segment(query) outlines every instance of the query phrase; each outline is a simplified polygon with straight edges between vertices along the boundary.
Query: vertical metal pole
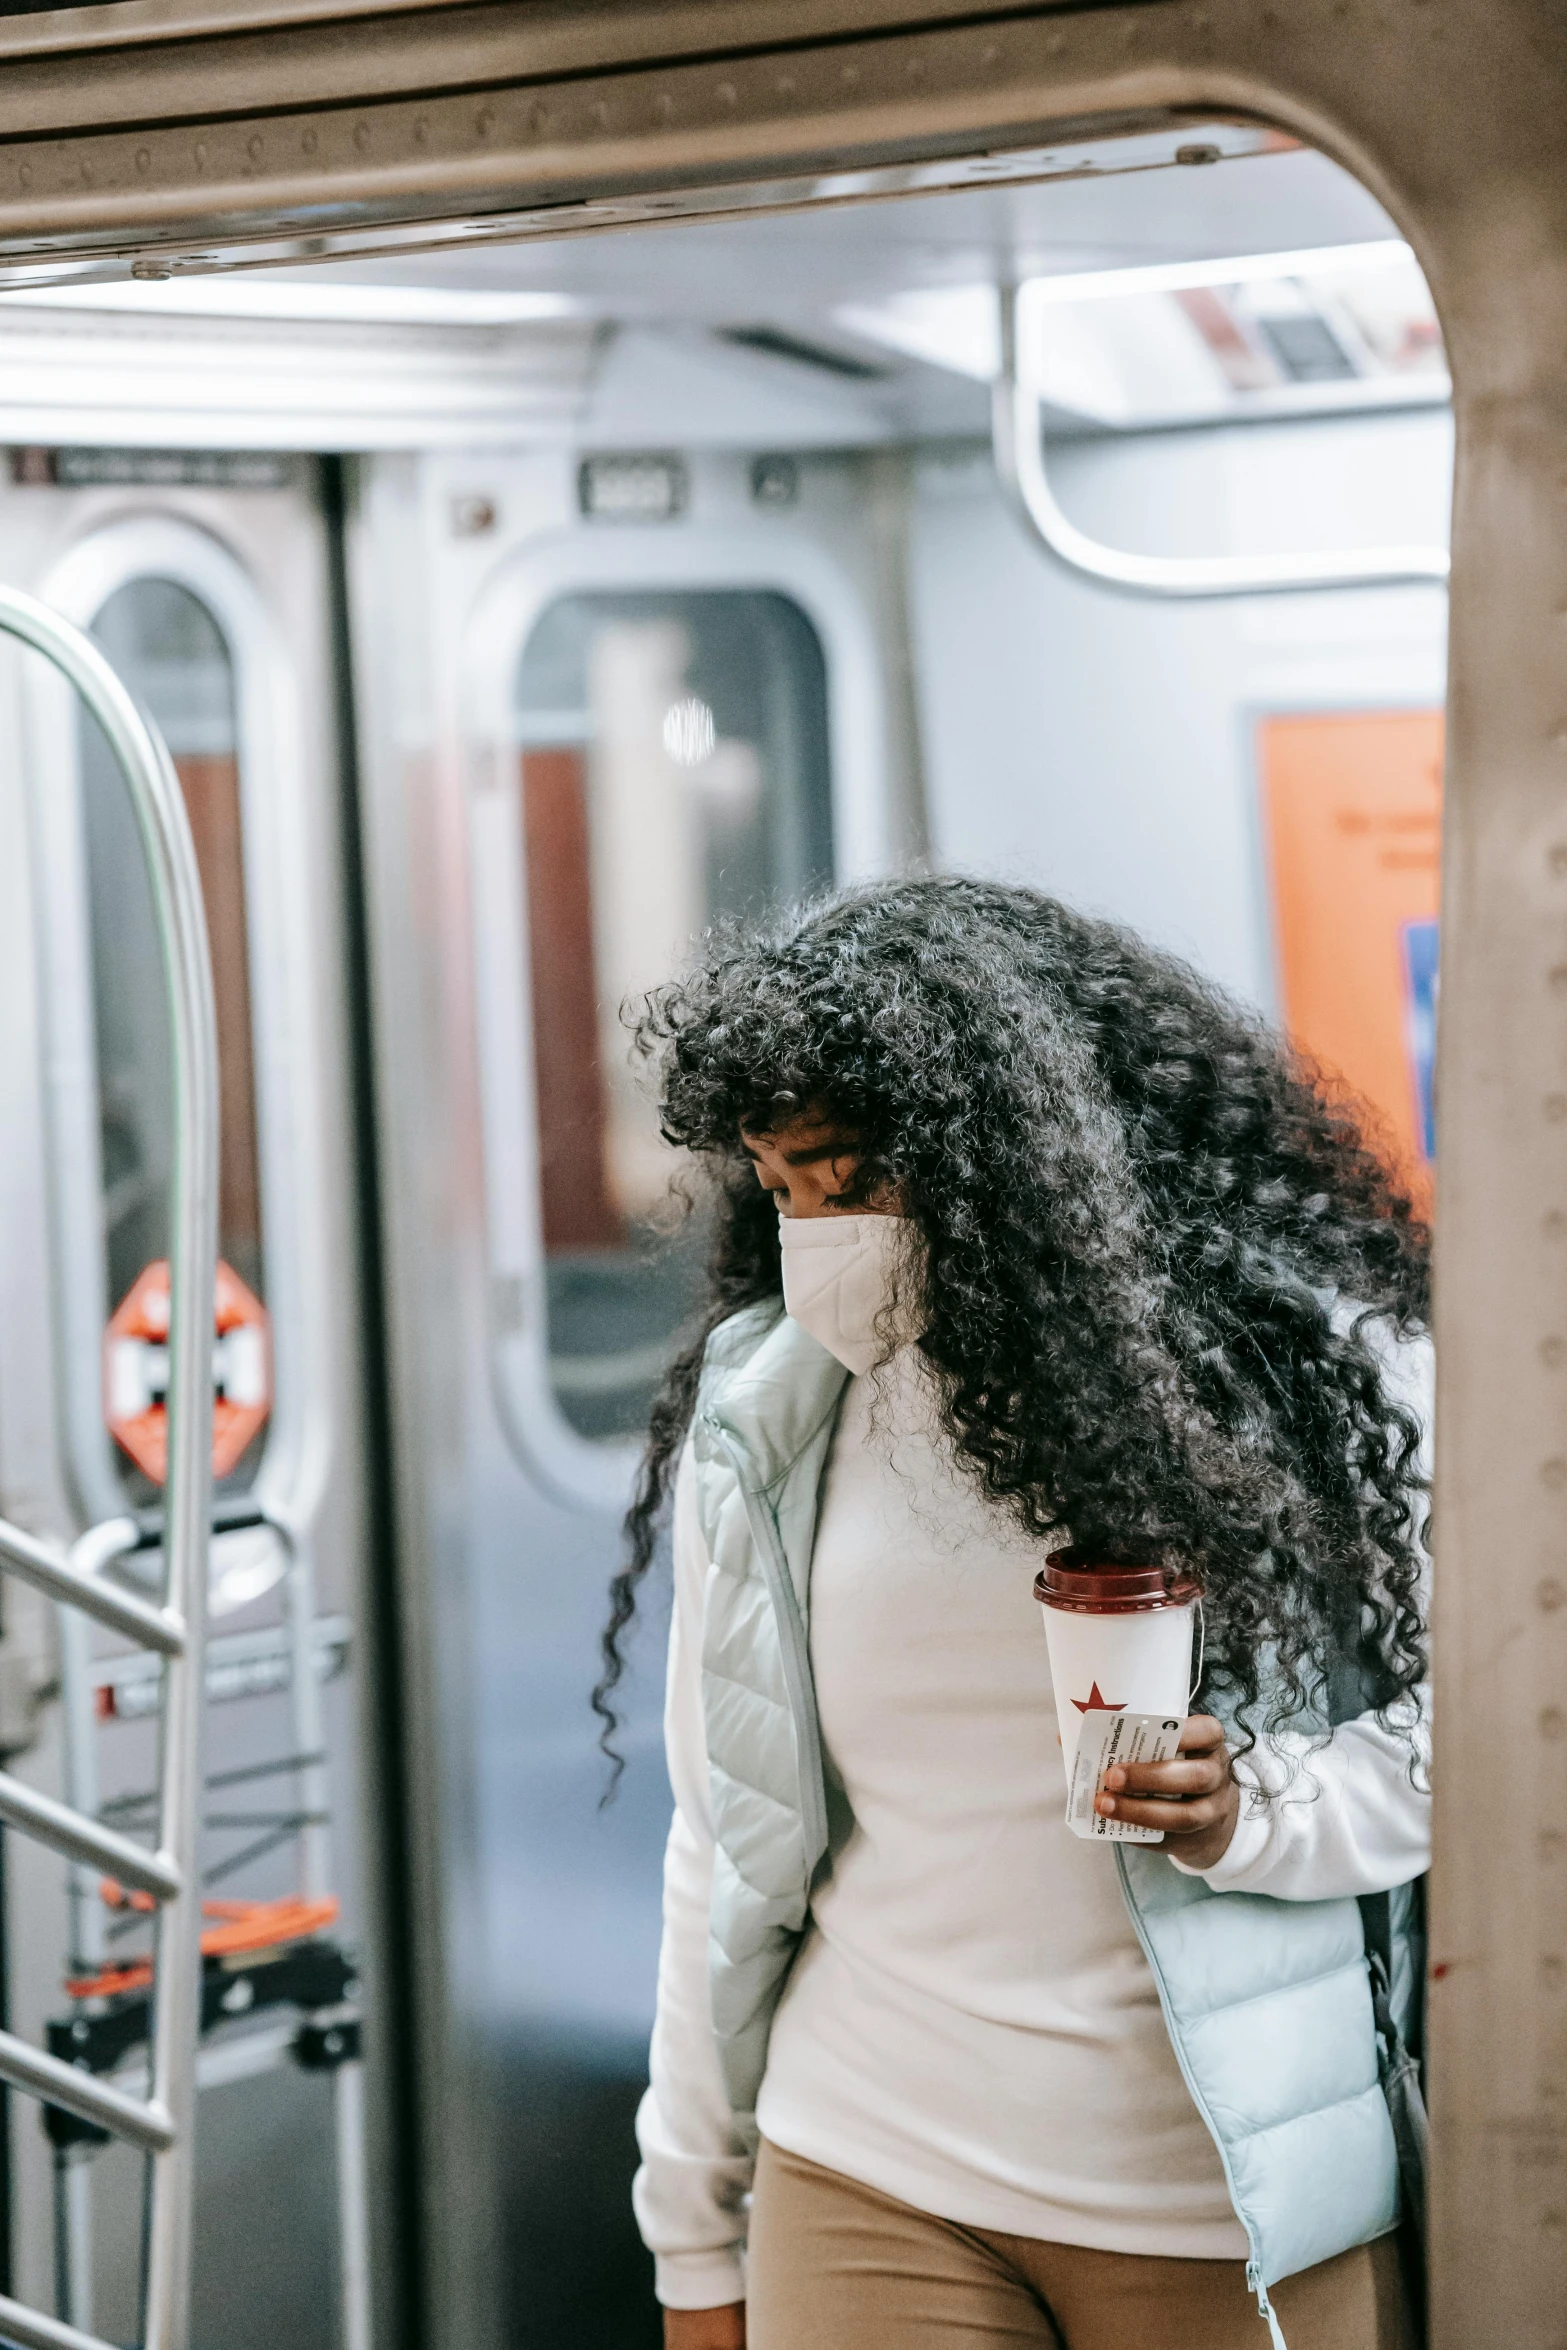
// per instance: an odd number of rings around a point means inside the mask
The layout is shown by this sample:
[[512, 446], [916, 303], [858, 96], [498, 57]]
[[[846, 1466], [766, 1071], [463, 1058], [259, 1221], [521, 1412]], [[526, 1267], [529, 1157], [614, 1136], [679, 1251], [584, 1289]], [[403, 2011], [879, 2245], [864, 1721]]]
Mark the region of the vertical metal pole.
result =
[[[0, 2296], [9, 2297], [13, 2290], [14, 2213], [14, 2183], [11, 2141], [11, 2103], [9, 2085], [0, 2085]], [[9, 1860], [5, 1828], [0, 1824], [0, 2030], [10, 2029], [9, 1885], [8, 1870]]]
[[156, 740], [163, 805], [138, 804], [143, 841], [153, 873], [174, 1049], [174, 1146], [171, 1250], [170, 1365], [163, 1599], [188, 1628], [184, 1654], [164, 1661], [160, 1748], [160, 1847], [181, 1866], [186, 1893], [159, 1911], [152, 2044], [152, 2099], [172, 2116], [177, 2134], [171, 2147], [155, 2155], [144, 2338], [159, 2350], [186, 2350], [189, 2327], [194, 2181], [195, 2056], [201, 2026], [200, 1891], [197, 1857], [202, 1797], [203, 1655], [210, 1533], [218, 1151], [216, 1026], [204, 912], [180, 786], [165, 748]]
[[54, 2286], [55, 2314], [67, 2324], [75, 2324], [74, 2296], [71, 2257], [72, 2234], [69, 2211], [68, 2152], [63, 2146], [51, 2147]]
[[70, 2302], [63, 2313], [80, 2331], [91, 2333], [94, 2326], [94, 2272], [92, 2216], [92, 2165], [95, 2148], [85, 2144], [62, 2151], [59, 2158], [63, 2167], [65, 2238], [64, 2267]]
[[[66, 1800], [74, 1809], [90, 1818], [97, 1818], [100, 1798], [91, 1676], [91, 1626], [78, 1609], [63, 1605], [58, 1610], [64, 1726]], [[99, 1871], [79, 1862], [70, 1871], [71, 1958], [74, 1969], [83, 1974], [94, 1974], [102, 1964], [107, 1946], [102, 1904], [98, 1894]]]
[[[316, 1605], [313, 1557], [295, 1530], [273, 1516], [269, 1521], [286, 1545], [288, 1563], [284, 1589], [284, 1611], [290, 1654], [291, 1731], [295, 1755], [315, 1757], [322, 1753], [324, 1736], [323, 1707], [316, 1663], [315, 1631]], [[300, 1808], [310, 1816], [300, 1835], [300, 1892], [308, 1898], [317, 1898], [331, 1889], [330, 1829], [325, 1823], [328, 1789], [324, 1763], [311, 1760], [300, 1769], [296, 1779]]]
[[[58, 1609], [64, 1725], [66, 1797], [72, 1808], [90, 1818], [97, 1818], [100, 1798], [91, 1670], [92, 1628], [78, 1609], [63, 1605]], [[92, 2330], [92, 2186], [87, 2149], [58, 2149], [55, 2153], [57, 2191], [55, 2207], [57, 2313], [84, 2332]], [[100, 1969], [108, 1949], [103, 1908], [98, 1891], [99, 1871], [78, 1862], [69, 1869], [72, 1970], [89, 1976]]]
[[372, 2308], [370, 2284], [370, 2240], [366, 2167], [363, 2064], [358, 2058], [338, 2064], [333, 2077], [340, 2233], [341, 2350], [372, 2350]]
[[[92, 1623], [75, 1607], [61, 1603], [58, 1610], [64, 1731], [66, 1798], [71, 1807], [92, 1820], [98, 1817], [100, 1799], [95, 1694], [92, 1681]], [[57, 2188], [55, 2210], [58, 2313], [85, 2333], [92, 2330], [94, 2259], [92, 2148], [56, 2150]], [[108, 1954], [108, 1941], [97, 1869], [78, 1863], [69, 1870], [72, 1970], [90, 1976], [99, 1972]], [[72, 1549], [72, 1564], [95, 1574], [136, 1544], [136, 1523], [128, 1517], [91, 1530]]]
[[180, 1872], [184, 1891], [159, 1911], [153, 2010], [152, 2102], [169, 2116], [174, 2142], [154, 2157], [143, 2339], [147, 2350], [188, 2350], [193, 2196], [195, 2064], [200, 2022], [200, 1905], [197, 1851], [202, 1795], [203, 1650], [210, 1534], [215, 1262], [217, 1238], [218, 1114], [216, 1030], [209, 952], [199, 875], [179, 782], [161, 738], [89, 636], [46, 606], [9, 588], [0, 588], [0, 628], [44, 653], [77, 689], [91, 710], [129, 789], [151, 882], [171, 1034], [174, 1121], [171, 1247], [170, 1361], [163, 1601], [185, 1625], [185, 1650], [164, 1662], [160, 1749], [160, 1849]]

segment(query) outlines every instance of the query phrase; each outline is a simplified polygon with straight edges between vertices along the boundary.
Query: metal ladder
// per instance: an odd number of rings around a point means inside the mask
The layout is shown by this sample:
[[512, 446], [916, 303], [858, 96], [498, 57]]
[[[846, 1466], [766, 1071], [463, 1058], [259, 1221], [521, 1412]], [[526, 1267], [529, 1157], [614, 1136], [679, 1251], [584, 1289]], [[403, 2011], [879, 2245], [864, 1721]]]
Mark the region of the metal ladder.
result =
[[[290, 1735], [283, 1761], [248, 1769], [294, 1777], [302, 1816], [297, 1833], [297, 1893], [308, 1902], [330, 1893], [333, 1881], [325, 1741], [317, 1647], [321, 1631], [311, 1547], [286, 1513], [248, 1496], [214, 1515], [214, 1531], [266, 1526], [284, 1551], [283, 1619], [276, 1634], [287, 1658]], [[314, 2037], [319, 2053], [309, 2062], [332, 2073], [337, 2184], [341, 2350], [372, 2350], [366, 2157], [359, 2016], [329, 2002], [323, 2016], [304, 2007], [300, 2035]], [[79, 1812], [98, 1814], [99, 1682], [85, 1621], [62, 1611], [61, 1628], [67, 1795]], [[91, 2145], [70, 2149], [57, 2142], [57, 2308], [75, 2324], [91, 2327], [92, 2277]], [[72, 1872], [72, 1963], [91, 1976], [106, 1960], [105, 1915], [97, 1873], [85, 1867]], [[142, 1521], [128, 1515], [106, 1521], [82, 1536], [70, 1552], [71, 1563], [93, 1573], [162, 1543]], [[208, 1671], [222, 1671], [224, 1636], [208, 1639]], [[140, 1686], [145, 1662], [157, 1670], [156, 1660], [129, 1659]], [[205, 2057], [199, 2041], [196, 2062], [198, 2091], [203, 2084]], [[273, 1964], [265, 1970], [273, 1979], [289, 1971]]]
[[[217, 1063], [212, 982], [201, 887], [180, 787], [163, 740], [89, 637], [42, 603], [0, 587], [0, 629], [47, 656], [76, 689], [97, 721], [130, 793], [152, 885], [172, 1040], [174, 1123], [167, 1499], [162, 1604], [140, 1599], [81, 1564], [97, 1554], [89, 1533], [69, 1555], [0, 1520], [0, 1568], [160, 1657], [164, 1684], [159, 1753], [159, 1826], [155, 1851], [0, 1772], [0, 1819], [72, 1860], [110, 1874], [157, 1903], [150, 2095], [143, 2101], [0, 2030], [0, 2079], [126, 2139], [150, 2157], [152, 2171], [141, 2350], [187, 2350], [190, 2314], [195, 2065], [200, 2015], [200, 1910], [196, 1846], [201, 1813], [202, 1661], [208, 1566], [217, 1187]], [[31, 2350], [111, 2350], [95, 2336], [0, 2295], [0, 2337]]]

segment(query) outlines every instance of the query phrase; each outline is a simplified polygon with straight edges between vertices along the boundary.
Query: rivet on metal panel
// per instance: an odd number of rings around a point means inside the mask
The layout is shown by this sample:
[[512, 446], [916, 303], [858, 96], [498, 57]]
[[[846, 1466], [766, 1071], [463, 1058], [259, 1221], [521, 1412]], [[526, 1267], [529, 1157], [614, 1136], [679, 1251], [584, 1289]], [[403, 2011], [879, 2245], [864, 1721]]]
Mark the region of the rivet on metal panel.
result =
[[193, 146], [193, 159], [196, 167], [199, 171], [204, 168], [207, 158], [207, 149], [205, 143], [198, 140]]
[[717, 84], [716, 95], [719, 103], [727, 107], [732, 107], [736, 104], [738, 95], [736, 85], [728, 80]]
[[1001, 53], [999, 45], [994, 42], [990, 42], [982, 49], [980, 61], [983, 68], [994, 68], [1000, 59]]
[[1540, 1467], [1541, 1482], [1550, 1490], [1559, 1490], [1567, 1485], [1567, 1461], [1558, 1456], [1547, 1459]]
[[799, 469], [795, 459], [788, 455], [765, 455], [754, 460], [750, 470], [751, 497], [760, 506], [781, 509], [795, 506], [799, 493]]
[[30, 164], [23, 162], [19, 169], [19, 182], [23, 189], [31, 188], [33, 181], [33, 170]]
[[1546, 1576], [1537, 1585], [1537, 1602], [1542, 1612], [1552, 1614], [1559, 1611], [1567, 1600], [1567, 1589], [1557, 1577]]
[[1567, 1732], [1567, 1713], [1559, 1707], [1552, 1706], [1542, 1709], [1539, 1719], [1539, 1733], [1546, 1742], [1559, 1742]]
[[308, 128], [303, 131], [301, 138], [301, 147], [303, 152], [308, 155], [314, 155], [317, 151], [319, 142], [317, 133], [314, 129]]
[[794, 74], [785, 72], [778, 75], [775, 84], [775, 93], [781, 97], [793, 96], [797, 87], [797, 81]]
[[607, 128], [610, 116], [610, 109], [607, 101], [600, 99], [594, 102], [591, 111], [594, 120], [601, 129]]
[[667, 92], [660, 92], [654, 100], [654, 111], [660, 121], [666, 123], [670, 121], [674, 112], [674, 101]]
[[265, 150], [265, 141], [259, 133], [254, 133], [247, 141], [247, 153], [253, 162], [260, 162]]
[[1567, 1118], [1567, 1094], [1552, 1093], [1543, 1098], [1543, 1114], [1548, 1122], [1558, 1123]]
[[844, 64], [841, 70], [840, 78], [845, 87], [851, 87], [856, 86], [860, 78], [860, 69], [857, 63], [850, 61]]
[[479, 137], [488, 137], [494, 128], [495, 116], [493, 108], [486, 106], [480, 108], [475, 118], [475, 127]]
[[428, 137], [428, 124], [426, 118], [421, 117], [414, 124], [412, 136], [415, 145], [422, 148], [426, 145]]
[[527, 119], [528, 130], [535, 136], [542, 134], [549, 122], [549, 113], [547, 107], [541, 102], [535, 102], [529, 112]]
[[361, 121], [354, 126], [353, 135], [353, 143], [357, 151], [364, 152], [371, 142], [371, 129], [368, 123]]
[[137, 151], [135, 160], [137, 170], [142, 173], [146, 173], [150, 169], [151, 163], [150, 153], [147, 149], [143, 148]]

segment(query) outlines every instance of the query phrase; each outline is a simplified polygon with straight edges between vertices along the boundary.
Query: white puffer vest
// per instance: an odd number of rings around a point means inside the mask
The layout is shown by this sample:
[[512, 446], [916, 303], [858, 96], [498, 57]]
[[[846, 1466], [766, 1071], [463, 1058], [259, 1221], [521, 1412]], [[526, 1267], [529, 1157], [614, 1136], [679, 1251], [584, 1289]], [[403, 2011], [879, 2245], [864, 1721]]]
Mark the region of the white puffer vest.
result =
[[[824, 1471], [848, 1373], [819, 1343], [769, 1305], [737, 1314], [709, 1340], [694, 1426], [698, 1503], [710, 1564], [704, 1611], [703, 1689], [716, 1847], [710, 1945], [713, 2020], [724, 2080], [739, 2128], [751, 2137], [774, 2011], [807, 1925], [812, 1881], [828, 1845], [824, 1772], [808, 1645], [811, 1564]], [[1129, 1913], [1154, 1975], [1169, 2035], [1191, 2093], [1214, 2138], [1250, 2249], [1248, 2278], [1278, 2343], [1267, 2285], [1392, 2230], [1399, 2217], [1399, 2160], [1381, 2082], [1360, 1912], [1354, 1898], [1293, 1904], [1242, 1893], [1218, 1893], [1174, 1868], [1156, 1848], [1121, 1846], [1116, 1856]], [[1413, 1984], [1412, 1905], [1395, 1897], [1395, 1983]]]

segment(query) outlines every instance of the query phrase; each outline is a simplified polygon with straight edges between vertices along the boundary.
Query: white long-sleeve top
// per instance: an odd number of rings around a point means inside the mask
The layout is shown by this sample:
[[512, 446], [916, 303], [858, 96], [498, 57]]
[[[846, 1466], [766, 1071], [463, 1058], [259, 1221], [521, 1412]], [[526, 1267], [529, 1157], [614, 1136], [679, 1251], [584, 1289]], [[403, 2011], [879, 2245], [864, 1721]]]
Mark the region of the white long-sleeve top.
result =
[[[1183, 2083], [1108, 1849], [1070, 1835], [1044, 1632], [1031, 1587], [1039, 1550], [953, 1463], [917, 1354], [906, 1349], [885, 1370], [851, 1380], [829, 1463], [812, 1571], [811, 1650], [824, 1747], [854, 1821], [813, 1898], [811, 1922], [774, 2022], [757, 2121], [772, 2142], [934, 2215], [1021, 2235], [1131, 2253], [1243, 2258], [1246, 2248], [1214, 2146]], [[734, 2140], [710, 2026], [707, 1943], [714, 1848], [699, 1679], [706, 1562], [689, 1452], [677, 1480], [666, 1733], [675, 1809], [666, 1858], [664, 1935], [635, 2204], [666, 2306], [705, 2307], [741, 2299], [748, 2165]], [[1320, 1745], [1287, 1736], [1258, 1751], [1237, 1774], [1278, 1791], [1270, 1804], [1248, 1802], [1209, 1884], [1302, 1901], [1390, 1887], [1427, 1867], [1429, 1802], [1405, 1737], [1363, 1716]], [[1390, 1350], [1388, 1381], [1429, 1422], [1429, 1347]]]

